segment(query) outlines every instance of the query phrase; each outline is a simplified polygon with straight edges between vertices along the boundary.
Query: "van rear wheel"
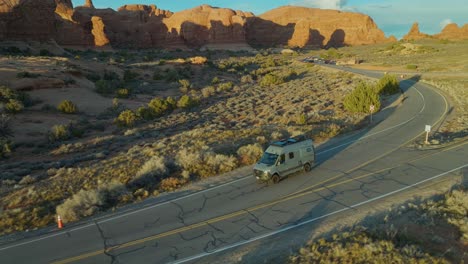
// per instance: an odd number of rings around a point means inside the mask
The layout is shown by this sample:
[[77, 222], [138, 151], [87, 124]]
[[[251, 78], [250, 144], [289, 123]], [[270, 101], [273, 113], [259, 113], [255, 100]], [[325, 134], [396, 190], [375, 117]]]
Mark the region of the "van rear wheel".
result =
[[310, 172], [311, 170], [311, 165], [309, 163], [305, 163], [307, 164], [304, 164], [304, 171], [306, 172]]
[[280, 179], [279, 175], [278, 174], [274, 174], [271, 178], [271, 181], [275, 184], [279, 183]]

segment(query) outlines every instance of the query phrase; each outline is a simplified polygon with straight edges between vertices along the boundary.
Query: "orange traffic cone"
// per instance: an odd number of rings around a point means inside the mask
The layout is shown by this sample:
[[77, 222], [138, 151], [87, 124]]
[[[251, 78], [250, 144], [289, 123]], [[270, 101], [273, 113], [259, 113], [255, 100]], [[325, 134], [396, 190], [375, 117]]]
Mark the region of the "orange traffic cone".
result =
[[63, 223], [61, 218], [58, 214], [57, 219], [58, 228], [61, 229], [63, 228]]

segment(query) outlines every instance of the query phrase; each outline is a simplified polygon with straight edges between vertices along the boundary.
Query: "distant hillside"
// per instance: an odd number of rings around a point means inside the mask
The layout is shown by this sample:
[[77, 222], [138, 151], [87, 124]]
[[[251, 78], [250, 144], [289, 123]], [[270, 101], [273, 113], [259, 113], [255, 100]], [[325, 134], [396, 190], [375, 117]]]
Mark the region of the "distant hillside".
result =
[[205, 5], [175, 13], [159, 9], [154, 5], [124, 5], [116, 11], [111, 9], [96, 9], [91, 0], [87, 0], [83, 6], [73, 7], [71, 0], [0, 0], [0, 40], [41, 41], [55, 40], [60, 46], [135, 48], [171, 48], [180, 47], [199, 48], [207, 45], [228, 44], [274, 47], [283, 45], [302, 47], [306, 46], [333, 47], [379, 43], [393, 41], [393, 38], [386, 38], [384, 34], [369, 16], [357, 13], [288, 6], [277, 8], [257, 17], [249, 12], [237, 11]]

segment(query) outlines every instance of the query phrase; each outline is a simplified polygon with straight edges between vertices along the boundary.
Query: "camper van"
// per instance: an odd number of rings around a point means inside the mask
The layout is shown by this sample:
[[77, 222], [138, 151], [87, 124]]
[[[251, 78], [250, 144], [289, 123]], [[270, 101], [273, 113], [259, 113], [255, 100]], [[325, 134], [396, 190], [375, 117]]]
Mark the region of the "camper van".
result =
[[307, 172], [310, 171], [315, 161], [315, 149], [313, 145], [313, 141], [303, 136], [300, 136], [274, 142], [268, 147], [259, 161], [254, 167], [254, 175], [258, 181], [278, 183], [283, 178], [289, 174], [303, 170]]

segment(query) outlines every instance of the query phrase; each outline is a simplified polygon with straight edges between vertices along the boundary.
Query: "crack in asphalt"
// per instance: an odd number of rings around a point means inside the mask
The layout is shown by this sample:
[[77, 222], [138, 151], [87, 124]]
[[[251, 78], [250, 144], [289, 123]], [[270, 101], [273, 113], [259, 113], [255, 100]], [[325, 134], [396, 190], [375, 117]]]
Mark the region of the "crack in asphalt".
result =
[[253, 189], [249, 191], [243, 191], [239, 194], [228, 198], [231, 200], [235, 200], [240, 197], [246, 196], [246, 195], [254, 193], [267, 187], [267, 185], [261, 185], [263, 186], [259, 187]]
[[177, 260], [180, 254], [179, 249], [175, 246], [171, 246], [171, 248], [175, 251], [170, 251], [169, 254], [170, 257], [174, 259], [172, 260]]
[[103, 253], [107, 256], [111, 258], [111, 264], [115, 263], [119, 263], [119, 261], [117, 259], [118, 256], [110, 253], [109, 247], [110, 248], [114, 246], [107, 243], [109, 239], [112, 239], [105, 236], [104, 231], [97, 221], [95, 221], [95, 224], [103, 241], [104, 248], [104, 252]]
[[206, 222], [207, 225], [216, 231], [221, 233], [224, 234], [226, 233], [221, 229], [208, 222]]
[[209, 198], [204, 194], [203, 195], [203, 201], [201, 206], [198, 210], [198, 212], [199, 212], [203, 211]]
[[203, 237], [209, 234], [210, 231], [207, 231], [202, 234], [193, 236], [193, 237], [188, 238], [184, 237], [185, 236], [181, 233], [179, 233], [179, 236], [182, 240], [187, 241], [192, 241], [199, 238]]
[[[218, 247], [224, 244], [227, 244], [227, 242], [217, 237], [216, 236], [213, 231], [208, 231], [211, 237], [211, 241], [210, 239], [206, 244], [204, 248], [204, 251], [207, 253], [211, 252], [217, 248]], [[210, 247], [212, 248], [210, 251]]]
[[[248, 225], [253, 224], [254, 224], [266, 230], [272, 231], [273, 229], [268, 227], [265, 225], [260, 223], [260, 219], [256, 215], [251, 212], [247, 210], [243, 210], [245, 211], [252, 217], [254, 218], [252, 220], [250, 217], [250, 223], [246, 225], [246, 227], [253, 231], [253, 229]], [[257, 233], [259, 232], [254, 232]]]
[[160, 221], [160, 217], [158, 217], [155, 221], [151, 222], [145, 222], [144, 224], [144, 228], [149, 228], [154, 226]]
[[187, 225], [185, 222], [184, 215], [185, 217], [185, 212], [182, 206], [175, 202], [170, 202], [173, 204], [179, 209], [179, 214], [178, 212], [177, 219], [178, 217], [180, 224], [181, 222], [184, 226], [188, 226]]

